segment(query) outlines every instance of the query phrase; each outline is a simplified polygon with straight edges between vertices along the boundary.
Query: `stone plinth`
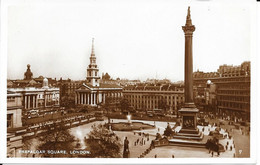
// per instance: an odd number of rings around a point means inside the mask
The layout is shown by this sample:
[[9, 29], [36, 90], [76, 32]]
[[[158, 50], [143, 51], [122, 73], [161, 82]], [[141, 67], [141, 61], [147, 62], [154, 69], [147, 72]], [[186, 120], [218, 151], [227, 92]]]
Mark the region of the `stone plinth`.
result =
[[199, 111], [196, 107], [191, 104], [190, 106], [185, 106], [179, 110], [180, 113], [182, 117], [181, 127], [182, 126], [181, 130], [173, 137], [179, 139], [192, 140], [202, 140], [203, 136], [203, 134], [199, 132], [198, 128], [197, 127], [197, 114]]
[[182, 119], [182, 128], [185, 129], [190, 129], [194, 130], [197, 129], [197, 113], [200, 111], [195, 107], [189, 107], [185, 106], [178, 111], [180, 112]]

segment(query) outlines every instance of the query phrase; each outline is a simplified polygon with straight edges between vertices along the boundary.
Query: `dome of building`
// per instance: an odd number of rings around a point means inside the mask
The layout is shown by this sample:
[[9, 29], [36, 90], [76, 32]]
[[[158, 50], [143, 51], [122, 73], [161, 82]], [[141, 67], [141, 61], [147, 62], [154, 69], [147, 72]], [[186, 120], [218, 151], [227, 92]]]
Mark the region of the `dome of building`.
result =
[[48, 79], [45, 77], [43, 80], [43, 88], [49, 88], [48, 85]]
[[28, 64], [27, 67], [27, 69], [25, 73], [24, 74], [24, 80], [31, 80], [33, 76], [33, 72], [32, 74], [30, 67], [30, 64]]

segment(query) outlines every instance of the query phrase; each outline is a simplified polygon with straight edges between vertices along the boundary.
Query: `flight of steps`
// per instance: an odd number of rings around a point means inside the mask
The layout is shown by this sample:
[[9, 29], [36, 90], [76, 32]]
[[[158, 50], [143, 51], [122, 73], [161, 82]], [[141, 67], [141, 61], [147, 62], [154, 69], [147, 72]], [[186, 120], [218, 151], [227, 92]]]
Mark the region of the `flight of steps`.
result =
[[203, 133], [199, 132], [199, 130], [197, 129], [182, 129], [174, 135], [172, 139], [169, 140], [169, 145], [179, 146], [188, 147], [194, 147], [205, 148], [205, 142], [202, 142], [203, 136], [204, 136]]

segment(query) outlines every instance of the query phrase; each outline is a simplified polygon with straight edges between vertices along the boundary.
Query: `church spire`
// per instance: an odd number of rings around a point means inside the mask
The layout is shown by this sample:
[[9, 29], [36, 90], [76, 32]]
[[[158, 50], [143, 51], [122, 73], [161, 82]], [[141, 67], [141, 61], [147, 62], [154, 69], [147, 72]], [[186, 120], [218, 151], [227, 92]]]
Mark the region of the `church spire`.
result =
[[88, 66], [87, 71], [87, 75], [86, 80], [87, 78], [87, 83], [89, 83], [93, 86], [99, 86], [99, 82], [100, 78], [99, 75], [99, 71], [98, 67], [96, 63], [96, 58], [94, 50], [94, 38], [92, 38], [92, 47], [90, 59], [90, 64]]
[[92, 38], [92, 47], [91, 56], [95, 56], [94, 45], [94, 38]]

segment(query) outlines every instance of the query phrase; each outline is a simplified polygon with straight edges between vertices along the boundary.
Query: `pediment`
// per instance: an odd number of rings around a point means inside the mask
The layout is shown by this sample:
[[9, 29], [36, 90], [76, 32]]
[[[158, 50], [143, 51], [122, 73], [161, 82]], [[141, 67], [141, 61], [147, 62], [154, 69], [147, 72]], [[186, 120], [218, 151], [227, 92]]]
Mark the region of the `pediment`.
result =
[[84, 84], [83, 84], [76, 90], [80, 90], [91, 91], [91, 89], [88, 85]]

